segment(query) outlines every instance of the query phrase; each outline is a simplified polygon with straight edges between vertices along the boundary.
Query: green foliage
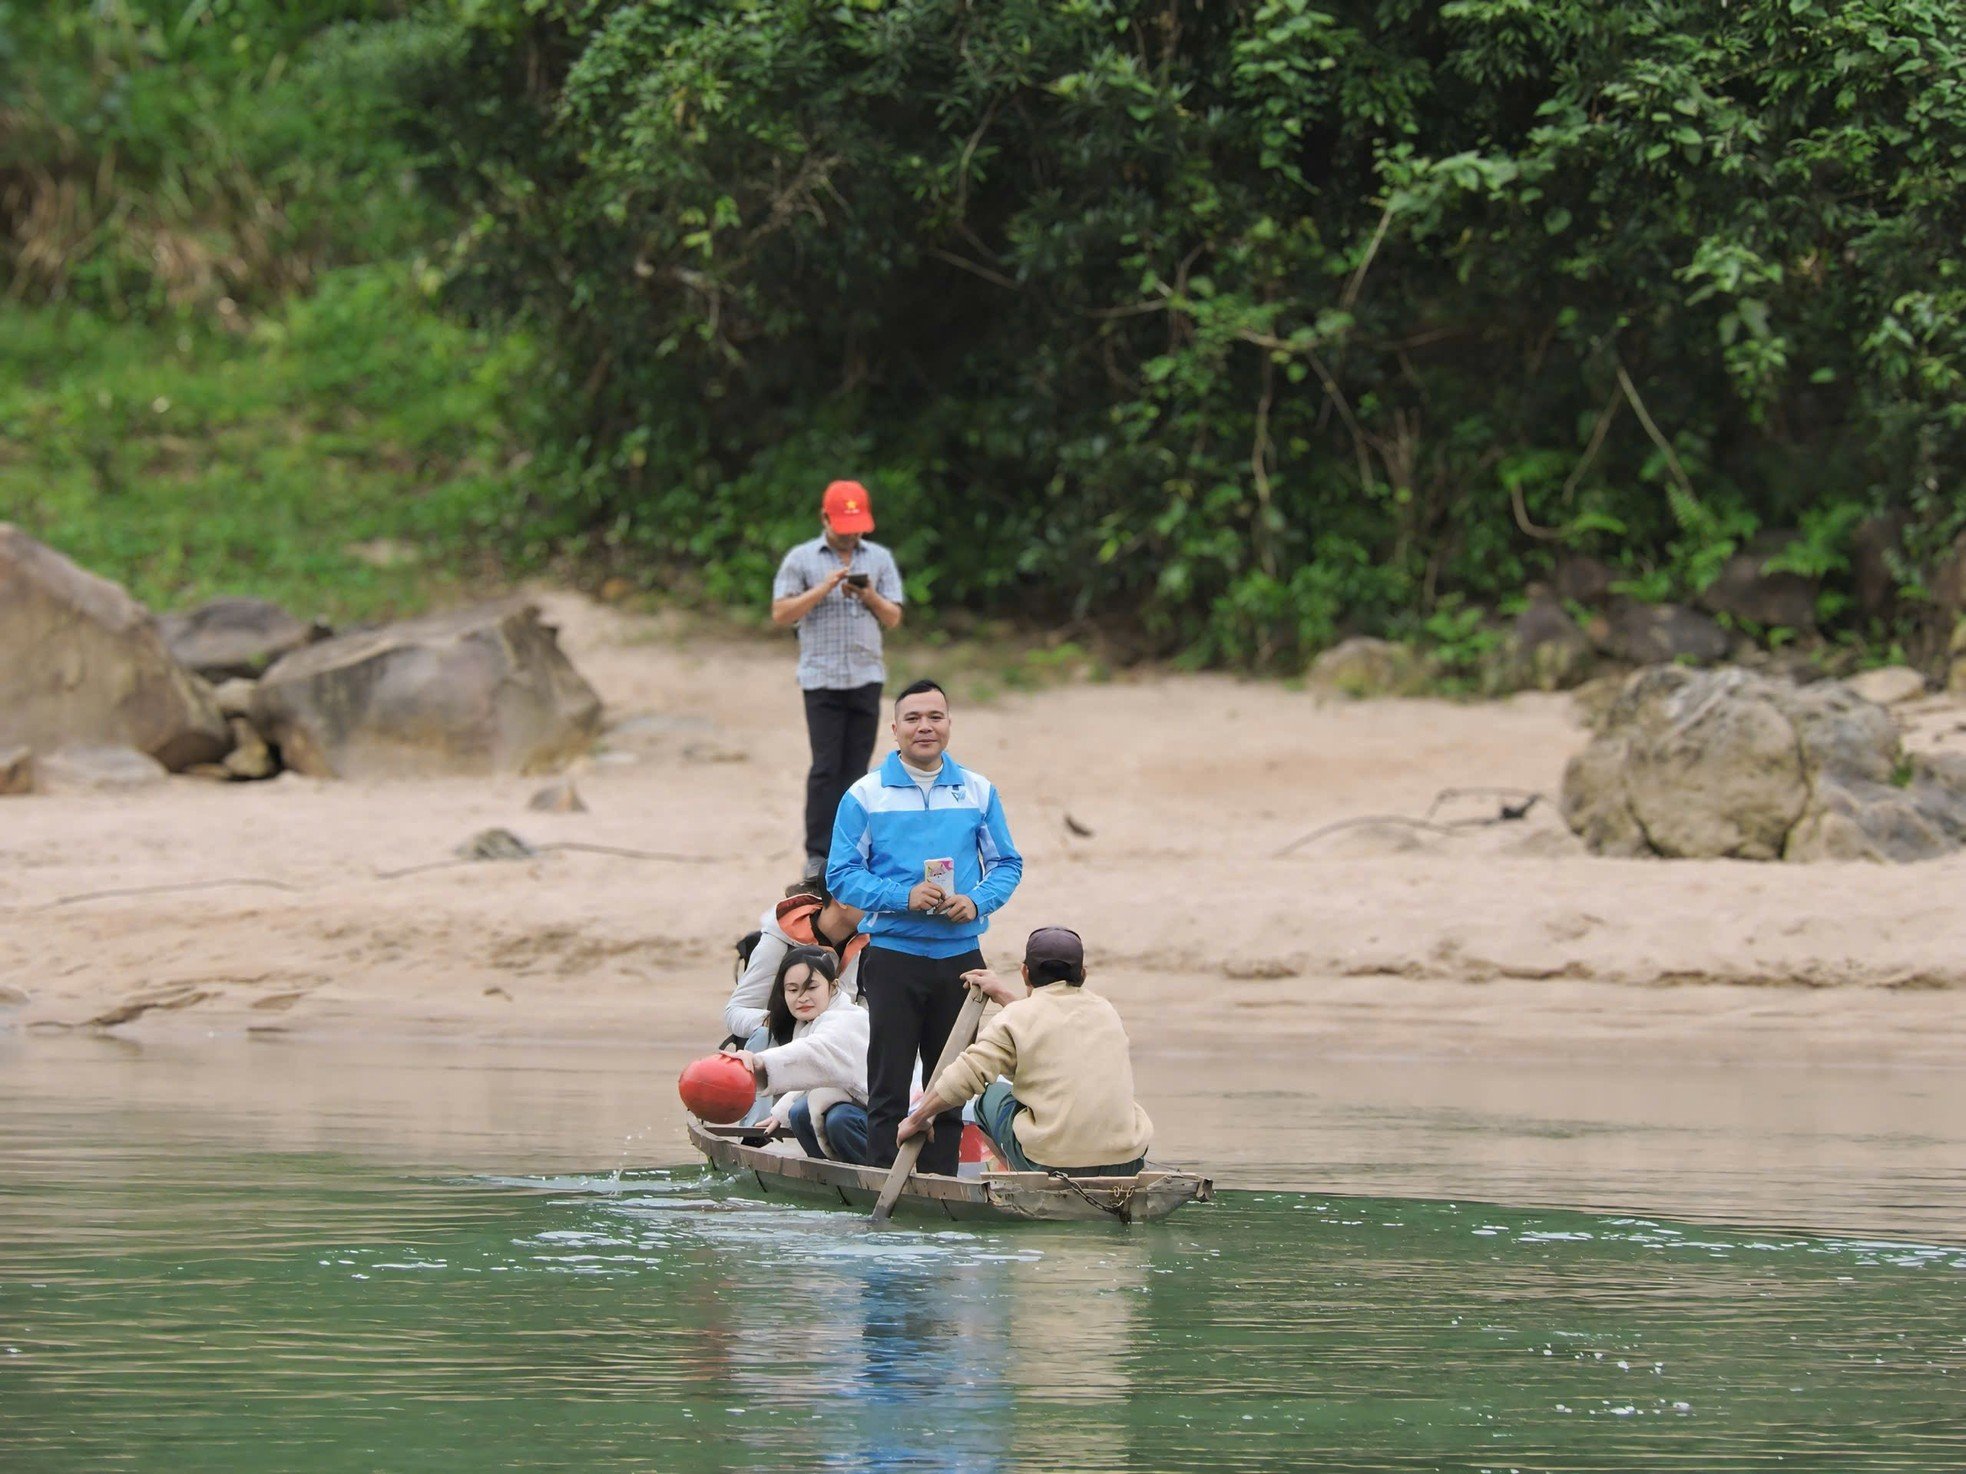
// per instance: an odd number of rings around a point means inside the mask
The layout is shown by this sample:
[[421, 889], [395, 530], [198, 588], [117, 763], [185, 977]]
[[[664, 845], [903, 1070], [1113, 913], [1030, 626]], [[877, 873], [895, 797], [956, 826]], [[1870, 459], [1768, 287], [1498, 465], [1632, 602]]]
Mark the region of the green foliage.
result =
[[[341, 619], [407, 612], [466, 589], [497, 548], [510, 545], [527, 472], [522, 438], [531, 428], [516, 392], [529, 375], [530, 355], [522, 339], [491, 340], [444, 320], [406, 273], [352, 267], [324, 275], [316, 292], [239, 337], [191, 319], [155, 325], [117, 323], [78, 309], [0, 309], [0, 515], [162, 609], [225, 593], [249, 593]], [[365, 543], [399, 549], [379, 567]]]
[[[818, 487], [839, 474], [867, 480], [917, 606], [1041, 624], [1096, 622], [1185, 661], [1290, 669], [1345, 632], [1383, 632], [1429, 645], [1450, 673], [1482, 664], [1496, 608], [1567, 549], [1612, 561], [1627, 592], [1687, 598], [1760, 534], [1797, 534], [1775, 565], [1823, 579], [1823, 619], [1850, 619], [1851, 539], [1871, 512], [1895, 516], [1911, 617], [1966, 514], [1966, 15], [1953, 0], [1661, 0], [1640, 6], [1510, 0], [859, 0], [846, 6], [693, 0], [108, 0], [85, 7], [0, 2], [0, 268], [15, 299], [62, 305], [53, 318], [11, 314], [9, 355], [39, 376], [3, 391], [31, 449], [0, 449], [7, 494], [173, 597], [247, 569], [243, 532], [213, 555], [146, 546], [170, 530], [155, 444], [191, 440], [188, 510], [212, 528], [259, 508], [272, 547], [342, 546], [281, 500], [318, 476], [361, 526], [431, 525], [531, 566], [566, 555], [755, 605], [785, 544], [810, 532]], [[431, 280], [467, 319], [524, 333], [444, 337], [424, 296]]]
[[403, 67], [432, 65], [451, 30], [430, 24], [384, 23], [406, 6], [383, 0], [96, 0], [87, 6], [0, 4], [0, 262], [15, 297], [73, 302], [120, 315], [201, 309], [231, 318], [306, 284], [327, 264], [392, 255], [428, 235], [436, 219], [411, 184], [416, 156], [400, 141]]
[[750, 601], [832, 475], [866, 479], [921, 600], [1042, 619], [1123, 614], [1160, 647], [1198, 660], [1290, 667], [1346, 629], [1402, 632], [1476, 659], [1480, 616], [1567, 545], [1612, 558], [1649, 594], [1697, 592], [1757, 529], [1802, 528], [1792, 562], [1836, 573], [1854, 522], [1874, 508], [1909, 513], [1914, 555], [1957, 524], [1966, 433], [1966, 279], [1955, 246], [1966, 230], [1966, 19], [1948, 0], [1743, 0], [1722, 13], [1702, 4], [1249, 0], [1239, 3], [1006, 0], [984, 14], [957, 0], [893, 0], [856, 6], [475, 0], [455, 38], [400, 74], [428, 180], [476, 215], [453, 265], [454, 302], [537, 325], [572, 432], [539, 519], [617, 556], [693, 568], [713, 594]]

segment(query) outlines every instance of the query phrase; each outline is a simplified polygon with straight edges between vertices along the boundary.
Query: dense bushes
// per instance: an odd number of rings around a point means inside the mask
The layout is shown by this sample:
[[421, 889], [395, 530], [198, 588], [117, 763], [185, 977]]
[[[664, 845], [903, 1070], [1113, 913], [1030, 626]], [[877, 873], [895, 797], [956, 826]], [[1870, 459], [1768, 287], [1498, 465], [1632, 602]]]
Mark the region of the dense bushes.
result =
[[279, 598], [302, 612], [354, 619], [415, 609], [493, 571], [518, 507], [526, 441], [540, 432], [521, 390], [532, 377], [524, 338], [472, 332], [444, 316], [432, 298], [442, 274], [415, 257], [451, 228], [419, 188], [396, 126], [397, 75], [455, 38], [448, 28], [404, 22], [402, 6], [359, 0], [98, 0], [87, 6], [0, 5], [0, 266], [9, 302], [0, 302], [0, 520], [12, 520], [162, 608], [229, 591]]
[[429, 235], [437, 223], [413, 186], [412, 159], [394, 140], [395, 68], [416, 60], [443, 30], [399, 22], [409, 5], [385, 0], [96, 0], [88, 5], [41, 5], [0, 2], [0, 261], [11, 297], [83, 305], [121, 318], [181, 311], [243, 312], [308, 284], [324, 264], [396, 254]]
[[1966, 149], [1966, 22], [1950, 0], [1737, 0], [1736, 4], [1382, 0], [1377, 3], [860, 0], [855, 5], [483, 0], [414, 98], [434, 179], [478, 216], [455, 276], [460, 301], [544, 324], [585, 467], [540, 511], [751, 593], [830, 475], [865, 477], [923, 590], [948, 603], [1043, 613], [1135, 613], [1168, 645], [1235, 662], [1294, 662], [1347, 626], [1410, 630], [1441, 610], [1506, 599], [1560, 547], [1608, 555], [1654, 597], [1696, 588], [1757, 527], [1804, 530], [1794, 558], [1836, 578], [1855, 521], [1876, 508], [1906, 513], [1912, 528], [1904, 579], [1960, 522]]
[[1880, 512], [1911, 621], [1962, 521], [1966, 348], [1966, 20], [1953, 0], [1550, 0], [1159, 0], [851, 0], [476, 0], [465, 6], [358, 0], [104, 0], [85, 15], [54, 7], [14, 26], [0, 184], [14, 292], [143, 313], [276, 297], [335, 262], [426, 250], [459, 310], [534, 328], [546, 362], [528, 389], [552, 428], [508, 518], [527, 552], [576, 547], [645, 567], [688, 565], [713, 593], [754, 602], [784, 541], [809, 529], [817, 487], [837, 474], [867, 479], [919, 599], [1032, 617], [1109, 616], [1197, 659], [1288, 667], [1347, 628], [1463, 640], [1565, 549], [1606, 557], [1646, 597], [1693, 593], [1759, 530], [1795, 531], [1785, 562], [1827, 579], [1822, 613], [1847, 633], [1883, 634], [1843, 600], [1853, 533]]

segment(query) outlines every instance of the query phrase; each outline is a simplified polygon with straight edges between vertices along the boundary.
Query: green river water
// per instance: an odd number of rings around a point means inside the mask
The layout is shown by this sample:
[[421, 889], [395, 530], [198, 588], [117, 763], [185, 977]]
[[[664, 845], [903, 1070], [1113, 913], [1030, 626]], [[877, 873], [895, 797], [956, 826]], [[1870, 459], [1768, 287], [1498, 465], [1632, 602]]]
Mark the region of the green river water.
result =
[[[195, 1052], [150, 1078], [140, 1057], [44, 1056], [38, 1073], [0, 1050], [0, 1471], [205, 1470], [1104, 1470], [1941, 1471], [1966, 1469], [1966, 1234], [1934, 1230], [1962, 1200], [1958, 1182], [1937, 1183], [1894, 1233], [1757, 1228], [1628, 1211], [1571, 1211], [1316, 1190], [1235, 1188], [1158, 1226], [988, 1226], [871, 1232], [854, 1215], [757, 1203], [693, 1166], [541, 1171], [558, 1148], [525, 1127], [488, 1121], [391, 1137], [366, 1112], [302, 1110], [278, 1090], [197, 1101]], [[499, 1086], [499, 1100], [532, 1090], [529, 1120], [610, 1092], [606, 1069]], [[456, 1111], [491, 1066], [454, 1060]], [[140, 1076], [186, 1098], [175, 1103], [123, 1087]]]

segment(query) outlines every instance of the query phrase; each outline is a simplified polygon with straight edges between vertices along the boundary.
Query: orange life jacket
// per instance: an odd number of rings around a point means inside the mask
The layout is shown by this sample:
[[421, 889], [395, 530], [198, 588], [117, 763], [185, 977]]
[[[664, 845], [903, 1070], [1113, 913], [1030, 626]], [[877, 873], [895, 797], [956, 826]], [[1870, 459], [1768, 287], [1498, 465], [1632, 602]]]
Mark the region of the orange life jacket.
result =
[[844, 972], [846, 968], [869, 943], [867, 934], [856, 932], [843, 949], [836, 948], [820, 938], [815, 928], [816, 918], [822, 908], [821, 904], [807, 897], [790, 897], [778, 904], [775, 916], [779, 928], [800, 945], [822, 947], [835, 951], [840, 960], [840, 971]]

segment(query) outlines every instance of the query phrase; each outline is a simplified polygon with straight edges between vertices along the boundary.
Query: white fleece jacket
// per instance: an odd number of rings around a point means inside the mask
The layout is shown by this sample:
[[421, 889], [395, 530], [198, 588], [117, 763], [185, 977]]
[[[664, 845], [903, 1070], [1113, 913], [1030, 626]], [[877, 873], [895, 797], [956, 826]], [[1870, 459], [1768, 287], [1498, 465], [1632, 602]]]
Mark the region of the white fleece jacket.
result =
[[865, 1009], [843, 992], [836, 992], [831, 1006], [812, 1021], [796, 1025], [790, 1042], [758, 1052], [757, 1058], [765, 1065], [764, 1091], [774, 1096], [773, 1114], [783, 1119], [793, 1102], [803, 1093], [814, 1093], [816, 1113], [824, 1112], [816, 1097], [823, 1092], [831, 1105], [847, 1098], [864, 1105], [868, 1099], [867, 1081], [868, 1017]]
[[[726, 1033], [746, 1038], [766, 1021], [769, 999], [779, 966], [787, 951], [798, 943], [783, 930], [777, 921], [777, 907], [768, 909], [759, 920], [760, 937], [743, 972], [736, 981], [723, 1013]], [[841, 995], [857, 999], [860, 956], [856, 955], [842, 970], [839, 980]]]

